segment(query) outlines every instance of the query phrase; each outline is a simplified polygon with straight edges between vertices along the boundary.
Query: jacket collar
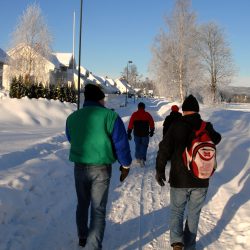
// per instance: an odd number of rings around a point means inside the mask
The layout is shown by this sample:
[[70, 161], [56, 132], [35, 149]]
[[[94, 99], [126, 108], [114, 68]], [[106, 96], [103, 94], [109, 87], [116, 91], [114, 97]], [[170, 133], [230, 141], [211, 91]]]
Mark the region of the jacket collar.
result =
[[94, 101], [84, 101], [83, 106], [83, 107], [90, 106], [96, 106], [106, 108], [98, 102]]

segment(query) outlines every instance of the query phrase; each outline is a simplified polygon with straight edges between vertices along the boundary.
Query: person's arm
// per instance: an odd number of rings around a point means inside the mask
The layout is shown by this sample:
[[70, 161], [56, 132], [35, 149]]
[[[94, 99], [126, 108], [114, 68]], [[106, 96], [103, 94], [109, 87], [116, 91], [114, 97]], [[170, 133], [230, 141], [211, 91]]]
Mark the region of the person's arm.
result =
[[163, 124], [163, 136], [165, 136], [165, 133], [166, 135], [168, 129], [169, 129], [171, 123], [171, 119], [170, 115], [166, 117]]
[[120, 117], [118, 116], [116, 119], [113, 130], [111, 135], [114, 148], [117, 158], [118, 162], [123, 166], [128, 166], [131, 164], [132, 160], [128, 138], [124, 124]]
[[154, 130], [155, 128], [155, 126], [153, 118], [149, 112], [148, 114], [148, 118], [149, 122], [150, 130]]
[[174, 127], [172, 125], [167, 132], [167, 133], [159, 144], [159, 149], [157, 154], [156, 163], [156, 171], [162, 173], [164, 172], [165, 174], [165, 167], [167, 163], [168, 160], [170, 160], [174, 149], [174, 142], [173, 138], [174, 130], [173, 132]]
[[221, 135], [217, 132], [214, 130], [213, 125], [209, 122], [206, 123], [206, 128], [204, 128], [208, 131], [209, 135], [214, 143], [217, 145], [221, 140]]
[[[158, 183], [160, 186], [164, 186], [166, 181], [165, 168], [168, 160], [170, 160], [173, 152], [173, 147], [172, 134], [173, 132], [172, 131], [168, 131], [161, 142], [160, 142], [156, 160], [156, 173], [155, 178]], [[168, 129], [171, 130], [171, 129], [172, 128]]]
[[131, 136], [134, 125], [135, 114], [134, 112], [130, 118], [128, 127], [127, 132], [127, 136], [130, 141], [132, 138], [132, 136]]
[[128, 127], [129, 128], [127, 129], [132, 131], [134, 126], [135, 114], [136, 113], [133, 113], [130, 118]]
[[68, 127], [67, 125], [67, 121], [66, 124], [65, 133], [68, 140], [70, 143], [71, 140]]

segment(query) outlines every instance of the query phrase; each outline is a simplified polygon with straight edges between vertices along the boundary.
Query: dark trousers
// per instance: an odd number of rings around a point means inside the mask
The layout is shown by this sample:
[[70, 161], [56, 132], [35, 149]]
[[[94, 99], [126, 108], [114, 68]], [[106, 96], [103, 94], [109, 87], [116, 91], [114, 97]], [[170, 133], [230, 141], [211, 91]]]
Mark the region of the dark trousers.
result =
[[[108, 198], [108, 193], [111, 175], [111, 166], [90, 166], [88, 165], [84, 166], [76, 164], [74, 169], [75, 181], [75, 185], [77, 197], [78, 202], [76, 212], [76, 221], [78, 233], [79, 238], [87, 238], [87, 243], [85, 247], [86, 249], [97, 250], [102, 249], [102, 242], [104, 234], [105, 226], [106, 207]], [[90, 216], [89, 220], [89, 208], [91, 205]]]

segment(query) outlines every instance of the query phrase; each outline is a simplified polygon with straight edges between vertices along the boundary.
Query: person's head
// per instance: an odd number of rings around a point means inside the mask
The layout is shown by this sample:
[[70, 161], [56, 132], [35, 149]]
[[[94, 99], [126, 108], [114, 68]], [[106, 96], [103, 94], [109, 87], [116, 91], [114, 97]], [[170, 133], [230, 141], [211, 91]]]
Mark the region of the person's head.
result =
[[84, 89], [84, 96], [86, 101], [93, 101], [98, 102], [103, 105], [104, 105], [104, 101], [105, 95], [104, 93], [98, 85], [92, 84], [87, 84]]
[[138, 109], [143, 109], [144, 111], [145, 107], [145, 104], [142, 102], [141, 101], [138, 105]]
[[171, 107], [171, 111], [176, 112], [178, 112], [179, 111], [179, 107], [176, 105], [172, 105]]
[[186, 97], [182, 105], [182, 110], [184, 115], [186, 115], [196, 113], [200, 112], [199, 111], [199, 104], [197, 100], [193, 95], [188, 95], [190, 96]]

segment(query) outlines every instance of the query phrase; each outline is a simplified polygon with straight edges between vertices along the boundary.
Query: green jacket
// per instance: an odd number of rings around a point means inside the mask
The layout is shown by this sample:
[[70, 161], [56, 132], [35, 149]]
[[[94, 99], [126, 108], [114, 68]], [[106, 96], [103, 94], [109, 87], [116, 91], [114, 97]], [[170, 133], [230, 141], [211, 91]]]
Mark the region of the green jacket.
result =
[[85, 106], [81, 109], [72, 113], [67, 119], [66, 124], [66, 130], [68, 138], [70, 138], [70, 142], [71, 146], [70, 151], [69, 160], [73, 162], [94, 165], [112, 164], [116, 161], [116, 157], [113, 148], [111, 137], [115, 121], [116, 121], [118, 114], [115, 112], [99, 105], [94, 106], [90, 105], [91, 106]]

